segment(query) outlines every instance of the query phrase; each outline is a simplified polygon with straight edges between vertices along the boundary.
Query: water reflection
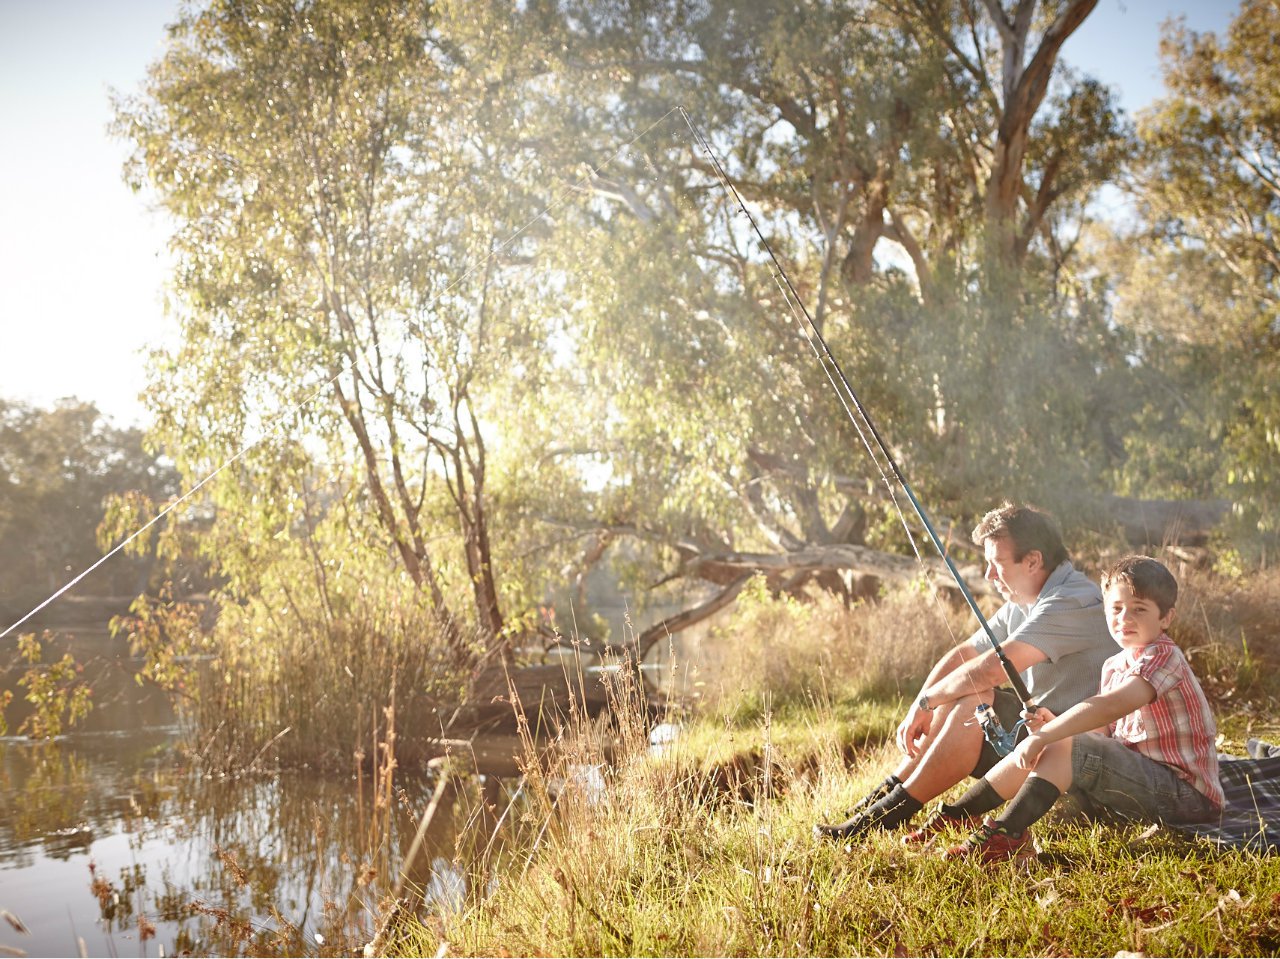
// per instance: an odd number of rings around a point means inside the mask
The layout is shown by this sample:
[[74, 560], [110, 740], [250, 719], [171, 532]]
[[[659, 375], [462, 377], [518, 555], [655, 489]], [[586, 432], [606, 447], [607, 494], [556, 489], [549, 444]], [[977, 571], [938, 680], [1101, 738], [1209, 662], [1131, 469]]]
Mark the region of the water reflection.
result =
[[[84, 735], [45, 745], [0, 739], [0, 906], [18, 917], [31, 934], [25, 937], [9, 926], [0, 927], [0, 947], [18, 948], [32, 955], [78, 954], [82, 944], [88, 955], [203, 953], [271, 955], [349, 955], [373, 937], [378, 916], [389, 896], [437, 781], [430, 772], [399, 774], [384, 831], [371, 827], [374, 797], [367, 783], [362, 797], [355, 776], [336, 779], [299, 774], [234, 779], [201, 777], [184, 765], [171, 730], [129, 735]], [[400, 893], [457, 903], [485, 886], [488, 867], [510, 845], [508, 833], [519, 816], [508, 816], [495, 836], [499, 816], [515, 796], [515, 781], [455, 772], [446, 786]]]
[[[99, 628], [76, 628], [45, 645], [46, 660], [71, 651], [94, 686], [95, 709], [75, 732], [50, 744], [0, 737], [0, 919], [11, 913], [17, 923], [0, 921], [0, 956], [17, 949], [29, 955], [358, 955], [398, 896], [412, 912], [438, 903], [460, 906], [487, 891], [504, 860], [535, 844], [541, 824], [526, 812], [533, 801], [525, 792], [518, 757], [524, 752], [520, 737], [492, 735], [457, 749], [442, 784], [440, 769], [399, 768], [388, 793], [376, 794], [369, 775], [323, 776], [299, 772], [231, 778], [203, 776], [183, 758], [176, 718], [163, 694], [133, 681], [140, 664], [129, 656], [127, 644]], [[580, 789], [590, 798], [605, 788], [604, 769], [583, 763], [547, 785], [553, 791]], [[0, 686], [19, 693], [8, 716], [12, 730], [21, 722], [18, 663], [0, 661]], [[429, 809], [433, 810], [411, 864], [403, 865]]]

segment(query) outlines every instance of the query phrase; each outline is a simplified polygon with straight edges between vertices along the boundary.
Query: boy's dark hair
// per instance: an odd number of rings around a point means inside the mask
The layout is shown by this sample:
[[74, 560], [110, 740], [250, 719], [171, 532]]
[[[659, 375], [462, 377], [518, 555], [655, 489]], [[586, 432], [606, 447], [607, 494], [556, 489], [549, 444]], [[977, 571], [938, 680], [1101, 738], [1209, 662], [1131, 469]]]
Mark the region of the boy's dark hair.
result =
[[1178, 593], [1178, 584], [1171, 572], [1155, 558], [1139, 555], [1131, 555], [1123, 558], [1104, 570], [1101, 577], [1101, 587], [1104, 592], [1118, 582], [1128, 586], [1138, 598], [1156, 603], [1161, 616], [1166, 615], [1176, 604]]
[[1008, 538], [1013, 544], [1015, 562], [1021, 561], [1028, 552], [1036, 549], [1041, 553], [1046, 569], [1051, 571], [1068, 559], [1069, 555], [1054, 521], [1047, 513], [1028, 505], [1017, 505], [1007, 502], [985, 515], [972, 532], [972, 541], [981, 547], [987, 539]]

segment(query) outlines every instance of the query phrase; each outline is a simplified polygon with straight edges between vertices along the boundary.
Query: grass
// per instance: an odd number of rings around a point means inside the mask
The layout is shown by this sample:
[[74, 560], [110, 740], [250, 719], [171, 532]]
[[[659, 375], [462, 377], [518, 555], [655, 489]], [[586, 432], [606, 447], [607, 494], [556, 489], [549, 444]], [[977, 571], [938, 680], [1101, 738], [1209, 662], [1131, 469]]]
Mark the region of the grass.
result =
[[1027, 867], [943, 863], [933, 854], [904, 851], [893, 834], [881, 834], [849, 850], [811, 839], [810, 824], [846, 807], [871, 785], [890, 758], [887, 747], [869, 747], [846, 775], [839, 743], [821, 742], [815, 770], [810, 753], [795, 753], [767, 736], [783, 729], [774, 723], [734, 731], [749, 755], [773, 754], [772, 778], [761, 764], [728, 782], [683, 745], [654, 760], [636, 757], [616, 768], [604, 794], [562, 796], [554, 823], [534, 858], [499, 881], [491, 896], [401, 940], [397, 954], [435, 954], [442, 948], [461, 955], [1111, 955], [1123, 950], [1169, 955], [1273, 955], [1280, 944], [1280, 858], [1222, 852], [1162, 832], [1145, 838], [1143, 829], [1053, 820], [1038, 831], [1044, 855]]
[[[718, 680], [693, 680], [699, 706], [673, 745], [651, 756], [643, 724], [622, 718], [611, 728], [581, 722], [556, 750], [525, 766], [529, 787], [520, 817], [537, 840], [506, 861], [488, 884], [488, 894], [399, 927], [384, 942], [389, 955], [1115, 955], [1122, 952], [1165, 955], [1274, 955], [1280, 948], [1280, 857], [1217, 849], [1167, 831], [1049, 818], [1035, 828], [1042, 854], [1030, 863], [994, 868], [943, 862], [933, 853], [903, 850], [895, 834], [878, 834], [850, 849], [811, 839], [811, 824], [840, 815], [895, 762], [890, 737], [903, 706], [902, 676], [914, 683], [956, 628], [964, 636], [963, 615], [944, 606], [948, 629], [939, 630], [937, 612], [908, 591], [848, 612], [830, 603], [798, 604], [755, 596], [708, 646], [734, 650], [718, 668]], [[1274, 704], [1280, 655], [1273, 626], [1280, 618], [1280, 576], [1258, 580], [1237, 595], [1191, 576], [1183, 606], [1203, 611], [1199, 619], [1184, 616], [1181, 635], [1223, 719], [1225, 750], [1243, 751], [1242, 735], [1276, 735]], [[572, 770], [600, 769], [603, 783], [589, 789]], [[634, 689], [616, 692], [634, 706]]]

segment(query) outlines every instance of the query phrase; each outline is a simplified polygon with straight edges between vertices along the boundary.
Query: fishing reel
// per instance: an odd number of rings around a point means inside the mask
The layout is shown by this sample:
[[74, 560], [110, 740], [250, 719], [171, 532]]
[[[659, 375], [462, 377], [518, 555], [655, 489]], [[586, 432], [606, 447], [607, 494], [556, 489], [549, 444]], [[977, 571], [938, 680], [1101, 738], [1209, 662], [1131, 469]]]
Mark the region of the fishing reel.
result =
[[1014, 750], [1020, 730], [1027, 725], [1025, 720], [1019, 720], [1011, 731], [1006, 731], [992, 706], [987, 703], [980, 703], [975, 710], [975, 717], [987, 741], [1002, 759]]

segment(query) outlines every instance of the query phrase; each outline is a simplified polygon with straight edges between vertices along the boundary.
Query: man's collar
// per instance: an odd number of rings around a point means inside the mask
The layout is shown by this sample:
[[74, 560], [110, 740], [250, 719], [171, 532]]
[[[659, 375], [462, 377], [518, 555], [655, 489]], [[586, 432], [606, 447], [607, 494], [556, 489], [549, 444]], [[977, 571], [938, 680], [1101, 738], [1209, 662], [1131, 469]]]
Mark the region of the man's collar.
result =
[[1028, 611], [1036, 605], [1045, 594], [1063, 584], [1074, 571], [1072, 563], [1068, 560], [1064, 560], [1050, 573], [1037, 596], [1035, 601], [1023, 607], [1024, 611]]

